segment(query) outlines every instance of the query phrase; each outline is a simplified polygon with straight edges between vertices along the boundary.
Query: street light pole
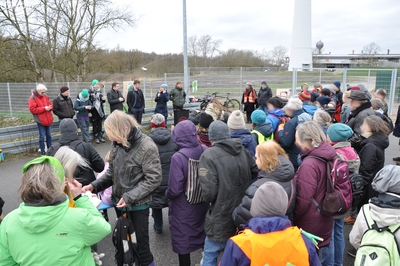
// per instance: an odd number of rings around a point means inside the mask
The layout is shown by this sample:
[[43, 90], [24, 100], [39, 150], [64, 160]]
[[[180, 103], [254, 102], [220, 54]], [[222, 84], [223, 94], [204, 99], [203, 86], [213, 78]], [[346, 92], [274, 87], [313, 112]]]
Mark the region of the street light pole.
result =
[[189, 70], [188, 63], [187, 44], [187, 27], [186, 8], [186, 0], [183, 0], [183, 48], [184, 68], [184, 90], [188, 96], [189, 93]]

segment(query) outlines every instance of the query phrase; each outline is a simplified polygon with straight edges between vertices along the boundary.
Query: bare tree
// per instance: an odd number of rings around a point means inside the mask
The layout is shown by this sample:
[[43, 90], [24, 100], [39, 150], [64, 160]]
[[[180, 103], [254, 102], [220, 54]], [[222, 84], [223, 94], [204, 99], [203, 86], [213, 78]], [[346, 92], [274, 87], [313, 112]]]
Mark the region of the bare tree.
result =
[[381, 48], [377, 43], [373, 42], [372, 42], [369, 44], [364, 46], [363, 49], [364, 54], [370, 55], [374, 55], [378, 53], [381, 49]]
[[281, 45], [274, 47], [272, 51], [270, 51], [270, 57], [274, 63], [275, 65], [280, 66], [285, 63], [285, 58], [287, 55], [288, 49], [285, 47]]
[[[210, 35], [204, 35], [199, 37], [198, 39], [196, 35], [188, 37], [188, 45], [189, 55], [190, 55], [196, 58], [201, 56], [203, 62], [203, 66], [207, 66], [208, 64], [206, 63], [210, 62], [217, 52], [219, 52], [220, 45], [222, 44], [222, 40], [218, 39], [214, 40]], [[195, 60], [195, 65], [196, 63], [196, 59]]]

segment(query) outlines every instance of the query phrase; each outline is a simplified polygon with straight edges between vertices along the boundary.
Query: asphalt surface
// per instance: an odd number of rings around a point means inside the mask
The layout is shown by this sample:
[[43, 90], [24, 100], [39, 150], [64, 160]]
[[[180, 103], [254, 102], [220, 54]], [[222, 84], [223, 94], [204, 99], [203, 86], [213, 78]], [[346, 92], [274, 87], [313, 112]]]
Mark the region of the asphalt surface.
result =
[[[21, 170], [24, 164], [32, 159], [32, 157], [14, 161], [6, 161], [0, 164], [0, 195], [6, 202], [3, 211], [5, 215], [18, 207], [21, 201], [18, 196], [18, 190], [20, 182]], [[163, 210], [164, 225], [162, 234], [157, 234], [153, 229], [153, 220], [150, 216], [149, 222], [150, 244], [152, 252], [154, 256], [156, 265], [161, 266], [178, 265], [178, 258], [177, 254], [173, 253], [170, 242], [170, 233], [168, 223], [168, 209]], [[110, 234], [97, 244], [97, 249], [99, 253], [106, 253], [102, 261], [104, 266], [114, 266], [114, 247], [112, 243]], [[390, 135], [390, 145], [386, 151], [386, 159], [385, 164], [393, 164], [392, 157], [399, 157], [399, 150], [398, 139]], [[103, 158], [110, 148], [110, 141], [104, 144], [94, 145], [96, 149]], [[191, 254], [192, 265], [200, 264], [201, 256], [201, 250]], [[111, 226], [114, 227], [116, 217], [113, 209], [109, 209], [108, 213]], [[348, 266], [353, 265], [354, 260], [346, 254], [344, 254], [344, 266]], [[345, 224], [346, 251], [351, 246], [346, 239], [352, 227]]]

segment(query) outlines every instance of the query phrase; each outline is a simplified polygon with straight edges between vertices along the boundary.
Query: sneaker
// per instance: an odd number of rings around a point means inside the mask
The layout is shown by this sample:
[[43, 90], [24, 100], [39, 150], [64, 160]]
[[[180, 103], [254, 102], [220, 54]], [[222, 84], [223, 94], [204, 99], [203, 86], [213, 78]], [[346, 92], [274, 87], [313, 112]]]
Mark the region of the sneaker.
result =
[[154, 226], [154, 230], [155, 230], [157, 234], [162, 234], [162, 229], [160, 230], [155, 227], [155, 224]]
[[353, 248], [352, 248], [348, 250], [347, 253], [348, 255], [354, 258], [356, 258], [357, 250]]
[[344, 221], [345, 224], [354, 224], [356, 220], [356, 219], [351, 216], [349, 216], [345, 218]]
[[395, 157], [391, 160], [398, 162], [400, 162], [400, 157]]
[[96, 144], [100, 144], [100, 140], [97, 138], [96, 137], [95, 142]]

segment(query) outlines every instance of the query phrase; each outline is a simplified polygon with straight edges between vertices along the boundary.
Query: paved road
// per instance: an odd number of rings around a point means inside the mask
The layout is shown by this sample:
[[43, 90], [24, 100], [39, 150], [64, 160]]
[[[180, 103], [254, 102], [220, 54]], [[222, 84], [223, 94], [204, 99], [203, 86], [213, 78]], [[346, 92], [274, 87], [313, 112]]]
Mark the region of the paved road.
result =
[[[18, 188], [20, 183], [21, 169], [25, 163], [33, 158], [27, 158], [16, 161], [6, 161], [0, 164], [0, 195], [6, 202], [3, 212], [6, 214], [18, 207], [19, 203], [21, 202], [18, 196]], [[155, 258], [156, 265], [161, 266], [178, 265], [177, 255], [172, 252], [170, 241], [170, 233], [168, 225], [168, 210], [164, 208], [164, 230], [162, 235], [159, 235], [154, 232], [152, 219], [150, 219], [150, 237], [151, 249]], [[107, 266], [111, 266], [115, 265], [113, 256], [114, 252], [114, 248], [111, 241], [111, 235], [109, 235], [100, 242], [97, 246], [98, 251], [106, 254], [106, 256], [103, 260], [103, 265]], [[390, 164], [394, 162], [391, 161], [392, 157], [397, 157], [399, 153], [398, 139], [392, 136], [391, 135], [390, 140], [391, 145], [386, 151], [386, 164]], [[111, 146], [109, 142], [95, 146], [96, 149], [103, 158]], [[201, 258], [201, 251], [198, 251], [192, 254], [192, 265], [198, 264]], [[113, 210], [109, 210], [110, 225], [113, 227], [115, 223], [115, 214]], [[353, 265], [354, 260], [345, 254], [344, 256], [345, 260], [344, 266], [348, 266]], [[345, 236], [348, 236], [351, 226], [345, 225]], [[348, 240], [346, 241], [346, 250], [349, 246]]]

